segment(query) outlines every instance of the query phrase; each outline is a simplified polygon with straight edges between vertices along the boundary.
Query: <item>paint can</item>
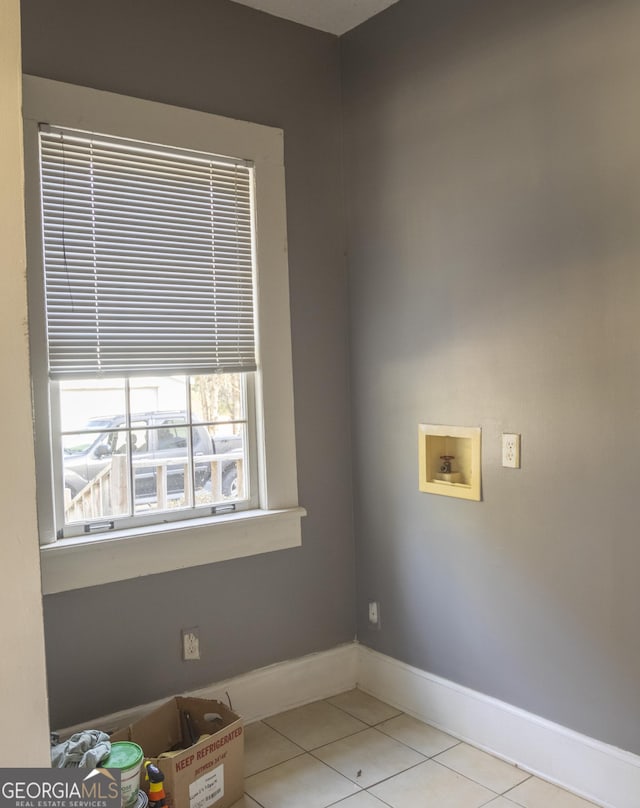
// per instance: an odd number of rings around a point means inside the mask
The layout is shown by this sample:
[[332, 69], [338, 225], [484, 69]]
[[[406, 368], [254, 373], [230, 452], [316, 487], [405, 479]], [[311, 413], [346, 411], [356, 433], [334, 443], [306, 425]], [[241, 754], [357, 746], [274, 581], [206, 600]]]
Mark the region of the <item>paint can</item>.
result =
[[149, 801], [148, 795], [140, 788], [138, 795], [134, 808], [147, 808]]
[[132, 741], [112, 742], [110, 755], [101, 763], [101, 767], [121, 770], [121, 794], [122, 808], [134, 808], [139, 800], [140, 772], [143, 759], [143, 749]]

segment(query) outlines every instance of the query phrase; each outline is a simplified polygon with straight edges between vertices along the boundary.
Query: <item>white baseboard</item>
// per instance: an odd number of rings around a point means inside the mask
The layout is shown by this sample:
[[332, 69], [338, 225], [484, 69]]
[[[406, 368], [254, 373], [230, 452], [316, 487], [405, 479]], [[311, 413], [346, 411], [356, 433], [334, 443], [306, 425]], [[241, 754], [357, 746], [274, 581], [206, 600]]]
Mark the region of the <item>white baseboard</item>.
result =
[[[349, 643], [330, 650], [279, 663], [192, 691], [188, 695], [226, 701], [228, 692], [234, 709], [249, 723], [258, 719], [351, 689], [356, 686], [411, 715], [540, 777], [607, 808], [637, 808], [640, 804], [640, 757], [585, 736], [508, 704], [456, 684], [354, 643]], [[166, 700], [161, 700], [95, 719], [59, 732], [64, 737], [88, 726], [108, 730], [127, 725]]]
[[199, 698], [211, 698], [226, 701], [226, 691], [230, 695], [234, 709], [249, 723], [265, 717], [349, 690], [356, 686], [358, 671], [358, 644], [348, 643], [327, 651], [315, 653], [297, 659], [275, 664], [190, 693]]
[[640, 757], [598, 741], [500, 701], [433, 675], [360, 645], [358, 664], [358, 687], [417, 718], [512, 763], [544, 779], [608, 808], [637, 808], [640, 804]]
[[[315, 653], [255, 670], [184, 694], [201, 698], [217, 699], [227, 703], [227, 693], [235, 711], [242, 716], [247, 723], [354, 688], [357, 682], [358, 647], [357, 643], [348, 643], [326, 651]], [[81, 724], [58, 730], [61, 737], [67, 737], [75, 732], [88, 727], [109, 731], [129, 724], [165, 702], [166, 697], [156, 701], [86, 721]]]

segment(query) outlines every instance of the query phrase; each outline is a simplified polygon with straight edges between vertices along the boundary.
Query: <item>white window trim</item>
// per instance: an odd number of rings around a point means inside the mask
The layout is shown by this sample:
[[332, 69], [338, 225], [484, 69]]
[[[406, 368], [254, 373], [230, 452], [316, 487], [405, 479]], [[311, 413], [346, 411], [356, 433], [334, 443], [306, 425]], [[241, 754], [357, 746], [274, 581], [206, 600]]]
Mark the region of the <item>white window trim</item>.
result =
[[[172, 145], [252, 160], [255, 170], [256, 235], [258, 336], [260, 366], [256, 376], [258, 414], [259, 509], [249, 511], [111, 533], [107, 536], [54, 541], [41, 547], [43, 593], [47, 594], [262, 553], [301, 545], [301, 518], [306, 512], [298, 506], [287, 250], [283, 130], [26, 75], [23, 79], [26, 185], [26, 207], [29, 219], [39, 210], [38, 122]], [[32, 267], [42, 267], [42, 247], [39, 227], [27, 227], [27, 260]], [[30, 324], [31, 340], [37, 345], [42, 343], [43, 322]], [[47, 525], [47, 512], [39, 507], [41, 536], [52, 536], [52, 525]], [[43, 375], [39, 363], [47, 360], [32, 350], [33, 375]], [[47, 485], [51, 475], [41, 471]]]

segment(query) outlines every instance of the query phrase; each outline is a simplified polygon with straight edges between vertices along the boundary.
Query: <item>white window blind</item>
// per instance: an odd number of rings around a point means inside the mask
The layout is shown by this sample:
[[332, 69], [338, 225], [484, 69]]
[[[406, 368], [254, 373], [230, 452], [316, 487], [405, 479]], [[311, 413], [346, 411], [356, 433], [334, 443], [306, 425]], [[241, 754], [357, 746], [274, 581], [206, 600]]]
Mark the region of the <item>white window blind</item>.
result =
[[255, 369], [253, 240], [252, 235], [252, 165], [209, 155], [42, 125], [40, 129], [46, 316], [50, 377], [57, 378], [138, 374], [235, 372]]

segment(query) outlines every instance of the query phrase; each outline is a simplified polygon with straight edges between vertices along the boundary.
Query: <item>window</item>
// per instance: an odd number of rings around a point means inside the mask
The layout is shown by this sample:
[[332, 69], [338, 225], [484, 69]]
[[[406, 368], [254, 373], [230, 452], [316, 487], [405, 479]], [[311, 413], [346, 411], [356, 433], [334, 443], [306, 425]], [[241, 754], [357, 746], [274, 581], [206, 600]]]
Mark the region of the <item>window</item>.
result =
[[[38, 501], [45, 591], [55, 591], [300, 544], [295, 463], [281, 132], [275, 129], [26, 76], [24, 88], [30, 324], [37, 464]], [[148, 563], [150, 547], [157, 559]]]
[[[247, 389], [255, 389], [247, 375], [256, 370], [253, 237], [253, 168], [249, 162], [42, 124], [39, 128], [45, 302], [56, 535], [61, 538], [89, 532], [101, 533], [124, 526], [246, 508], [252, 503], [250, 474], [254, 429], [246, 414]], [[234, 444], [234, 454], [219, 451], [221, 441]], [[142, 437], [135, 425], [142, 421], [147, 427]], [[184, 424], [181, 430], [166, 428], [170, 424]]]
[[247, 509], [253, 501], [251, 473], [247, 472], [254, 445], [254, 425], [247, 416], [247, 390], [255, 388], [242, 373], [96, 379], [88, 378], [49, 384], [50, 397], [57, 399], [51, 411], [60, 413], [59, 429], [52, 433], [54, 491], [58, 494], [56, 513], [59, 537], [106, 532], [126, 525]]

